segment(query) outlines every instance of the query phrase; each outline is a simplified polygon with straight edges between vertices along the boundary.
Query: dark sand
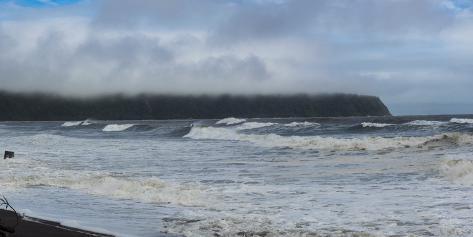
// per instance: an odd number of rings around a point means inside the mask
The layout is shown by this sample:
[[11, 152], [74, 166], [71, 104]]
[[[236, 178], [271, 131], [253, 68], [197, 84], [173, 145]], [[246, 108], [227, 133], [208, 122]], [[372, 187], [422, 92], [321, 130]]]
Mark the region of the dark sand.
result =
[[[5, 235], [3, 236], [18, 237], [36, 237], [40, 236], [57, 237], [88, 237], [92, 236], [101, 237], [111, 237], [112, 235], [101, 234], [70, 227], [63, 226], [59, 223], [51, 221], [48, 221], [30, 217], [24, 217], [19, 220], [19, 223], [16, 227], [14, 233]], [[13, 227], [16, 223], [16, 219], [14, 213], [9, 211], [0, 210], [0, 225], [3, 227]], [[0, 232], [0, 236], [2, 236], [1, 231]]]

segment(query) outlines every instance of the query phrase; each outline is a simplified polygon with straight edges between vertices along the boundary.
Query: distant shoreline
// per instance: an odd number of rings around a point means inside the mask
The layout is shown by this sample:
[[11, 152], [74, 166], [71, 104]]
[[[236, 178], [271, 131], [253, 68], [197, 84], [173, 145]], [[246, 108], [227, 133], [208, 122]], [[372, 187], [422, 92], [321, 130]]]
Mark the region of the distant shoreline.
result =
[[[446, 120], [457, 117], [466, 117], [468, 118], [473, 117], [473, 114], [463, 113], [457, 114], [448, 114], [420, 115], [394, 115], [372, 116], [350, 116], [328, 117], [259, 117], [251, 118], [237, 117], [239, 118], [255, 120], [265, 120], [269, 119], [274, 120], [285, 120], [290, 119], [299, 120], [336, 119], [340, 119], [355, 118], [366, 119], [362, 121], [369, 121], [378, 119], [382, 119], [391, 117], [396, 118], [403, 118], [407, 121], [411, 121], [412, 119], [427, 118], [436, 118]], [[180, 121], [203, 120], [221, 120], [222, 118], [199, 119], [189, 118], [180, 118], [178, 119], [133, 119], [129, 120], [125, 119], [121, 120], [104, 120], [88, 119], [80, 120], [82, 119], [64, 120], [0, 120], [0, 123], [29, 123], [36, 122], [53, 123], [76, 122], [81, 122], [85, 121], [98, 122], [140, 122], [167, 121]]]
[[43, 94], [25, 94], [6, 92], [0, 92], [0, 121], [63, 121], [93, 119], [102, 120], [154, 120], [177, 119], [220, 119], [228, 117], [240, 117], [251, 118], [274, 117], [286, 118], [291, 117], [337, 117], [360, 116], [390, 116], [391, 114], [386, 106], [378, 97], [361, 95], [345, 94], [309, 95], [302, 94], [294, 95], [261, 95], [245, 96], [241, 95], [197, 96], [162, 95], [142, 95], [132, 96], [114, 95], [90, 98], [72, 98]]

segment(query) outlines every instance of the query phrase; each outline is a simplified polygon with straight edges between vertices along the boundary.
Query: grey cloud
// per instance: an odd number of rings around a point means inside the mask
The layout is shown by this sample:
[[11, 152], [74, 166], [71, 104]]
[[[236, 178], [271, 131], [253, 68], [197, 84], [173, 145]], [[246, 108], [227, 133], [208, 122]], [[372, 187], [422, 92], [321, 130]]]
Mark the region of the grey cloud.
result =
[[[138, 34], [110, 36], [91, 33], [75, 47], [68, 46], [68, 33], [48, 29], [36, 40], [35, 47], [30, 50], [24, 59], [14, 58], [10, 56], [16, 49], [10, 48], [5, 44], [0, 44], [0, 49], [3, 53], [0, 57], [0, 70], [2, 74], [0, 80], [3, 89], [9, 89], [19, 91], [51, 91], [62, 94], [85, 95], [89, 94], [122, 92], [129, 93], [151, 92], [160, 93], [211, 93], [234, 92], [234, 84], [248, 84], [252, 81], [264, 80], [269, 77], [264, 61], [253, 55], [239, 57], [230, 54], [221, 56], [204, 56], [189, 62], [179, 62], [175, 60], [175, 51], [173, 47], [163, 45], [159, 38], [146, 36]], [[190, 38], [185, 36], [183, 40], [176, 39], [177, 42], [187, 42]], [[213, 88], [215, 84], [221, 84], [218, 91]], [[239, 92], [244, 93], [246, 88], [240, 88]], [[8, 35], [4, 32], [0, 31], [0, 34]]]
[[414, 1], [406, 0], [388, 0], [384, 1], [370, 0], [356, 0], [352, 1], [338, 1], [338, 6], [330, 8], [329, 10], [323, 17], [327, 18], [329, 23], [325, 25], [337, 29], [348, 30], [351, 28], [356, 31], [378, 33], [405, 33], [411, 31], [423, 33], [427, 33], [440, 30], [451, 23], [453, 19], [453, 15], [441, 4], [442, 0], [418, 0]]
[[16, 44], [15, 39], [4, 33], [4, 30], [2, 26], [0, 24], [0, 49], [4, 48], [8, 48], [15, 47]]
[[92, 36], [78, 47], [76, 51], [76, 56], [85, 60], [96, 60], [106, 62], [111, 61], [119, 63], [122, 66], [128, 66], [145, 61], [156, 63], [166, 63], [172, 61], [174, 56], [172, 51], [160, 45], [159, 39], [149, 37], [141, 35], [134, 35], [132, 36], [127, 36], [109, 39], [102, 39]]
[[[350, 1], [332, 0], [166, 0], [102, 0], [76, 6], [82, 13], [73, 15], [74, 6], [67, 6], [67, 14], [82, 20], [62, 29], [72, 20], [53, 9], [25, 9], [29, 18], [20, 20], [13, 18], [0, 23], [0, 82], [4, 89], [27, 91], [37, 90], [82, 95], [119, 92], [132, 93], [148, 92], [160, 93], [301, 93], [346, 92], [379, 95], [390, 104], [417, 102], [421, 103], [444, 101], [446, 96], [453, 103], [473, 99], [468, 89], [473, 87], [472, 72], [471, 30], [473, 26], [473, 15], [469, 9], [450, 9], [444, 6], [444, 0], [356, 0]], [[34, 27], [21, 29], [26, 24]], [[55, 13], [49, 18], [45, 13]], [[21, 38], [25, 34], [32, 39]], [[82, 14], [88, 7], [90, 12]]]
[[352, 41], [358, 38], [366, 39], [380, 37], [385, 38], [403, 38], [403, 34], [410, 33], [424, 34], [439, 31], [452, 23], [453, 15], [440, 5], [441, 1], [427, 0], [410, 1], [406, 0], [388, 0], [384, 1], [372, 0], [356, 0], [352, 1], [334, 0], [321, 0], [317, 1], [307, 0], [289, 0], [281, 2], [266, 2], [266, 4], [255, 4], [237, 5], [229, 18], [225, 19], [213, 33], [214, 41], [225, 43], [241, 40], [245, 41], [262, 38], [266, 40], [276, 37], [285, 37], [304, 36], [309, 38], [333, 40], [333, 37], [345, 37]]
[[259, 58], [253, 55], [248, 57], [241, 59], [236, 58], [232, 56], [212, 57], [204, 60], [195, 65], [195, 73], [197, 73], [193, 75], [201, 78], [214, 79], [212, 78], [218, 79], [223, 81], [242, 80], [264, 80], [270, 77], [263, 61]]
[[304, 31], [313, 23], [320, 10], [326, 7], [328, 1], [313, 1], [301, 0], [299, 1], [292, 1], [280, 3], [276, 2], [269, 2], [266, 4], [257, 4], [235, 5], [233, 10], [229, 18], [224, 19], [213, 34], [213, 39], [222, 42], [245, 40], [244, 41], [261, 38], [279, 37], [288, 34], [306, 33]]
[[198, 26], [202, 26], [207, 27], [211, 20], [218, 21], [218, 18], [225, 9], [226, 4], [228, 0], [201, 0], [197, 1], [187, 0], [140, 0], [139, 2], [127, 0], [101, 0], [97, 15], [94, 20], [95, 25], [108, 28], [122, 28], [137, 27], [141, 26], [147, 28], [174, 28], [179, 27], [189, 29]]

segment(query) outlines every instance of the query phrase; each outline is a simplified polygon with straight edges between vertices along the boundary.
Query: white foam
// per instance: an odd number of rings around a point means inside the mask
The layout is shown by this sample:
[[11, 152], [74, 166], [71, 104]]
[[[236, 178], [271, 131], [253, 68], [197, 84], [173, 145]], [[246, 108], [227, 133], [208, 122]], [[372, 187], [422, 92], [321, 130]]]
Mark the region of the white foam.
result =
[[60, 126], [65, 127], [69, 127], [78, 126], [82, 124], [82, 121], [67, 121], [65, 122]]
[[364, 122], [360, 124], [363, 125], [361, 126], [365, 128], [368, 127], [377, 128], [381, 128], [389, 126], [393, 126], [393, 124], [379, 123]]
[[182, 235], [190, 237], [211, 236], [216, 236], [218, 232], [218, 236], [243, 236], [296, 237], [316, 236], [339, 237], [385, 237], [385, 235], [379, 234], [372, 234], [367, 232], [357, 231], [349, 231], [345, 229], [319, 230], [314, 230], [298, 227], [293, 223], [289, 222], [275, 223], [275, 219], [271, 218], [271, 216], [266, 217], [253, 215], [249, 214], [242, 218], [234, 215], [225, 216], [221, 218], [207, 218], [197, 221], [188, 221], [180, 219], [172, 220], [165, 226], [166, 232], [178, 235]]
[[315, 136], [282, 136], [275, 134], [267, 134], [263, 135], [255, 134], [242, 134], [235, 130], [225, 128], [207, 127], [193, 127], [189, 133], [183, 137], [195, 139], [235, 140], [249, 142], [258, 146], [271, 147], [283, 147], [299, 149], [334, 150], [380, 150], [413, 147], [422, 147], [426, 144], [432, 145], [432, 143], [446, 141], [457, 144], [469, 144], [473, 143], [473, 136], [465, 134], [454, 133], [450, 134], [443, 134], [435, 136], [417, 137], [391, 137], [393, 138], [377, 137], [342, 138]]
[[102, 130], [102, 131], [107, 132], [113, 132], [124, 131], [134, 126], [134, 124], [108, 124], [110, 125], [106, 125]]
[[269, 123], [253, 122], [245, 122], [234, 129], [241, 130], [247, 130], [259, 128], [271, 126], [275, 125], [278, 123], [273, 123], [267, 122]]
[[216, 124], [218, 124], [233, 125], [237, 124], [242, 123], [246, 121], [246, 119], [242, 119], [231, 117], [228, 118], [225, 118], [216, 122]]
[[83, 121], [81, 125], [83, 126], [87, 126], [93, 124], [90, 120], [86, 120], [84, 121]]
[[446, 160], [441, 163], [440, 170], [443, 175], [449, 180], [456, 183], [467, 185], [473, 185], [473, 155], [470, 155], [470, 157], [465, 157], [465, 155], [461, 155], [460, 157], [455, 156], [451, 157], [451, 156]]
[[87, 120], [83, 121], [68, 121], [64, 122], [61, 126], [63, 127], [67, 127], [82, 126], [87, 126], [92, 124], [93, 123], [89, 121], [91, 120]]
[[18, 187], [45, 186], [65, 188], [79, 190], [86, 193], [103, 196], [121, 199], [129, 199], [149, 203], [169, 203], [186, 206], [197, 206], [204, 205], [209, 197], [203, 198], [204, 191], [199, 185], [193, 184], [182, 184], [165, 182], [155, 177], [135, 179], [122, 177], [114, 177], [108, 174], [103, 174], [95, 172], [60, 171], [44, 168], [33, 170], [34, 174], [24, 173], [5, 176], [0, 178], [2, 186], [18, 188]]
[[415, 120], [407, 123], [405, 123], [405, 125], [416, 126], [439, 126], [447, 123], [448, 122], [436, 121], [419, 120]]
[[452, 123], [465, 124], [473, 124], [473, 119], [459, 118], [453, 118], [449, 121]]
[[292, 122], [284, 125], [284, 126], [291, 127], [311, 127], [320, 126], [320, 124], [318, 123], [305, 121], [303, 122]]

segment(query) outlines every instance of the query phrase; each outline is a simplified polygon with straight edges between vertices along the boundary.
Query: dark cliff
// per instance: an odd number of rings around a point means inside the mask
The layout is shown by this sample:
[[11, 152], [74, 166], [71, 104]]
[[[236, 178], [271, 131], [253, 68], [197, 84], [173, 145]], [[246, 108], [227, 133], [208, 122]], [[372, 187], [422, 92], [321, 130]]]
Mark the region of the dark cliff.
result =
[[23, 120], [33, 121], [46, 120], [81, 120], [89, 118], [107, 120], [131, 120], [154, 119], [205, 118], [243, 117], [320, 117], [353, 116], [379, 116], [390, 115], [389, 111], [378, 97], [346, 94], [318, 95], [279, 95], [237, 96], [226, 95], [218, 96], [191, 96], [157, 95], [124, 96], [120, 95], [98, 97], [85, 99], [71, 98], [41, 94], [23, 94], [4, 92], [0, 92], [0, 120], [4, 121]]

